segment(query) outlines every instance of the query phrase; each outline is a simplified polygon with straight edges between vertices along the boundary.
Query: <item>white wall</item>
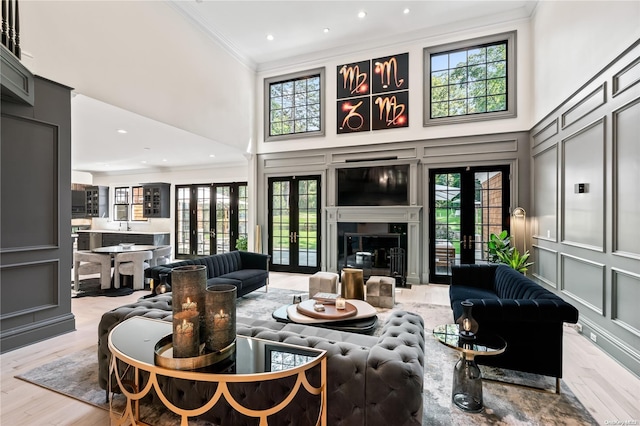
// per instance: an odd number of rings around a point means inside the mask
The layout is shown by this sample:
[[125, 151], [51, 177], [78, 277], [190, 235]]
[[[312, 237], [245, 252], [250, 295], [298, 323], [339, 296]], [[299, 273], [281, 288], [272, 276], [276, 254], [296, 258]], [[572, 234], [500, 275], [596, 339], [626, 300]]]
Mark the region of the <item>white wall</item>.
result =
[[[528, 131], [533, 124], [531, 104], [532, 91], [531, 86], [531, 72], [530, 29], [529, 20], [519, 20], [513, 22], [431, 37], [410, 43], [383, 47], [335, 57], [328, 61], [310, 62], [300, 65], [259, 73], [256, 78], [256, 128], [259, 154], [283, 152], [309, 149], [352, 146], [363, 146], [381, 143], [507, 132]], [[423, 127], [423, 51], [425, 47], [505, 32], [517, 30], [517, 118], [444, 126]], [[336, 131], [336, 100], [337, 66], [344, 64], [402, 53], [409, 52], [409, 128], [363, 132], [338, 135]], [[325, 66], [325, 137], [296, 139], [280, 142], [264, 142], [263, 97], [263, 82], [264, 78]]]
[[552, 111], [640, 37], [640, 1], [539, 1], [532, 20], [532, 84], [535, 89], [532, 94], [534, 121], [537, 122]]
[[22, 1], [20, 7], [23, 63], [34, 73], [71, 87], [79, 93], [173, 126], [239, 148], [243, 153], [253, 136], [253, 114], [254, 72], [241, 64], [216, 43], [182, 17], [165, 1]]

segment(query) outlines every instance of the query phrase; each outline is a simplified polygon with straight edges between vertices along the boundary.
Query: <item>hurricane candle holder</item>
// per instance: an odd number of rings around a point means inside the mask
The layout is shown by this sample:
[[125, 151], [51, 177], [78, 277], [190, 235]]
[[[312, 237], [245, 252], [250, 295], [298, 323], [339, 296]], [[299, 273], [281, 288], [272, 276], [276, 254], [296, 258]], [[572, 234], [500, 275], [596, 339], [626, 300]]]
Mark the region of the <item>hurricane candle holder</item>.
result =
[[469, 301], [464, 301], [460, 303], [462, 304], [463, 311], [462, 315], [458, 318], [457, 323], [459, 327], [459, 334], [461, 338], [466, 339], [475, 339], [477, 333], [479, 328], [478, 322], [474, 319], [472, 315], [472, 311], [473, 303]]
[[231, 285], [214, 285], [206, 288], [205, 331], [205, 347], [207, 351], [216, 352], [224, 349], [235, 342], [236, 336], [236, 304], [237, 290], [235, 286]]
[[[198, 356], [197, 352], [192, 355], [181, 355], [187, 353], [193, 353], [191, 340], [195, 337], [199, 349], [201, 338], [204, 334], [204, 322], [205, 299], [204, 295], [206, 284], [206, 265], [188, 265], [174, 268], [171, 270], [172, 292], [173, 334], [174, 357]], [[187, 339], [186, 335], [191, 327], [195, 328]], [[187, 344], [188, 348], [183, 346]]]

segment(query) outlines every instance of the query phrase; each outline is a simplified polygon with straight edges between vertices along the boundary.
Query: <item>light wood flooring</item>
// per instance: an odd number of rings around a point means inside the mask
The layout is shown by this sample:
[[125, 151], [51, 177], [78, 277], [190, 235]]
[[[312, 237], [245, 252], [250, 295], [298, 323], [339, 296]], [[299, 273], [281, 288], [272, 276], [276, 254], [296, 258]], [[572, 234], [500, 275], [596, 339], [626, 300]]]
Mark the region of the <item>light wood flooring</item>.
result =
[[[120, 297], [88, 297], [72, 300], [72, 310], [76, 319], [76, 331], [0, 355], [1, 376], [0, 387], [0, 422], [1, 426], [44, 425], [109, 425], [109, 412], [16, 379], [14, 376], [63, 356], [94, 345], [97, 341], [97, 326], [102, 313], [113, 308], [135, 301], [144, 294], [135, 291], [132, 295]], [[564, 380], [593, 416], [599, 424], [631, 424], [640, 425], [640, 379], [624, 368], [571, 327], [565, 327], [564, 352]], [[396, 300], [448, 305], [448, 286], [436, 285], [413, 285], [411, 290], [403, 289], [396, 294]], [[307, 290], [308, 276], [270, 272], [270, 286], [289, 289]], [[564, 423], [560, 418], [558, 424]]]

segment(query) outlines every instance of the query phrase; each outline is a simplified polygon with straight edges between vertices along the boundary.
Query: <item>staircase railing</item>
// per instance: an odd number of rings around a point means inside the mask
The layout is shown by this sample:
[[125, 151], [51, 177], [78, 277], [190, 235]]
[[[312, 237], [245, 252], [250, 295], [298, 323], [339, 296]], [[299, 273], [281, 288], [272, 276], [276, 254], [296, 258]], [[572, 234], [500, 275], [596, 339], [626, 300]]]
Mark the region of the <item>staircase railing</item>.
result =
[[2, 45], [6, 47], [9, 51], [19, 59], [21, 58], [20, 37], [19, 10], [19, 4], [18, 0], [2, 0], [2, 8], [1, 37]]

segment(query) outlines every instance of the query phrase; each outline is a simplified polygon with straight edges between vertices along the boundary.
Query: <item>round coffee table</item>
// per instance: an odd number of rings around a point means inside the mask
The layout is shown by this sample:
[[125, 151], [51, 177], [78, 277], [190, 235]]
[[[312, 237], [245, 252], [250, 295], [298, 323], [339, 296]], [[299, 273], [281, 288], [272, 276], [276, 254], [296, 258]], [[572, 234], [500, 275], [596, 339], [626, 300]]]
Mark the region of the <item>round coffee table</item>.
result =
[[377, 312], [375, 308], [363, 301], [359, 300], [346, 300], [358, 308], [358, 314], [348, 319], [340, 320], [325, 320], [304, 316], [298, 312], [295, 305], [285, 305], [275, 310], [271, 315], [276, 321], [284, 323], [292, 323], [304, 325], [308, 325], [348, 332], [363, 334], [372, 334], [376, 328], [378, 323]]
[[434, 327], [433, 334], [436, 339], [443, 344], [460, 352], [460, 358], [455, 365], [453, 377], [452, 402], [460, 409], [467, 412], [480, 412], [483, 408], [482, 381], [481, 373], [475, 361], [475, 356], [486, 356], [502, 354], [505, 350], [507, 345], [503, 338], [496, 335], [480, 335], [473, 339], [465, 339], [460, 336], [457, 324], [447, 324]]

